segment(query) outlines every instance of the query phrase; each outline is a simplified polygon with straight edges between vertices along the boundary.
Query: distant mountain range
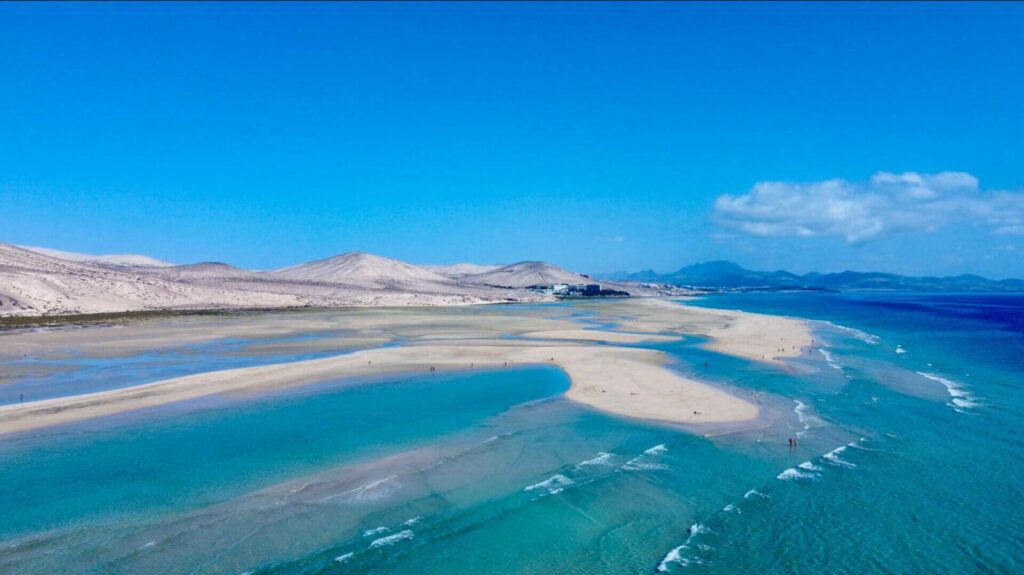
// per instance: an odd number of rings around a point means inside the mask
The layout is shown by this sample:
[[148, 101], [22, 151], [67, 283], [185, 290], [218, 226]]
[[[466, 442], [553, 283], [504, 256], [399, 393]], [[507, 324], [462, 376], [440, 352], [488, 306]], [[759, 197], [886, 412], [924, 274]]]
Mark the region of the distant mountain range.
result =
[[731, 261], [712, 261], [684, 267], [675, 272], [662, 274], [649, 270], [633, 273], [620, 272], [606, 275], [610, 279], [624, 281], [658, 283], [701, 288], [732, 289], [762, 289], [769, 290], [792, 289], [842, 291], [847, 290], [955, 291], [1024, 291], [1024, 280], [1013, 279], [993, 280], [972, 274], [944, 277], [915, 277], [889, 273], [848, 271], [827, 274], [813, 273], [799, 275], [784, 271], [755, 271], [746, 269]]

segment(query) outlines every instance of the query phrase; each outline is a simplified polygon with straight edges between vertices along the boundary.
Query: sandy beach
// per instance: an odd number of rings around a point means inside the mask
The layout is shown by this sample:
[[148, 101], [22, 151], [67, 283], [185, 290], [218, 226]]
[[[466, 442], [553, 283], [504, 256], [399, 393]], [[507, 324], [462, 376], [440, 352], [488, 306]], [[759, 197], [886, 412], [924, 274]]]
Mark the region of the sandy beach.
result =
[[[720, 388], [684, 377], [672, 369], [665, 353], [623, 345], [648, 341], [670, 341], [686, 334], [708, 337], [708, 347], [718, 352], [771, 363], [799, 354], [812, 338], [804, 322], [781, 317], [697, 308], [657, 299], [630, 299], [596, 304], [587, 320], [614, 324], [617, 329], [592, 329], [578, 318], [568, 318], [556, 307], [510, 307], [470, 310], [369, 310], [259, 315], [248, 317], [174, 319], [114, 327], [12, 333], [0, 337], [5, 356], [76, 353], [112, 357], [142, 349], [152, 349], [220, 338], [273, 334], [281, 337], [312, 332], [331, 332], [328, 346], [358, 351], [319, 359], [201, 373], [131, 387], [0, 407], [0, 434], [15, 433], [217, 394], [248, 393], [345, 378], [385, 378], [390, 375], [554, 364], [572, 379], [568, 399], [620, 416], [683, 424], [743, 421], [758, 417], [757, 406]], [[323, 340], [312, 339], [307, 345], [320, 350], [327, 349]], [[293, 350], [303, 348], [304, 341], [281, 343]], [[374, 347], [394, 341], [402, 345]]]

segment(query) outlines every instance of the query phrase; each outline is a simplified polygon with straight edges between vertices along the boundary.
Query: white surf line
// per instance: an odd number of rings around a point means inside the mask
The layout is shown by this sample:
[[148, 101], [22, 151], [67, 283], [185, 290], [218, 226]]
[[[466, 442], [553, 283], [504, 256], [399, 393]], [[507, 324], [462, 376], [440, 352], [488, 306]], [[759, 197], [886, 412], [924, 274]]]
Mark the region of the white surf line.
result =
[[667, 465], [660, 463], [651, 463], [650, 459], [659, 455], [666, 453], [668, 449], [665, 444], [660, 444], [646, 450], [639, 455], [626, 462], [620, 469], [627, 471], [658, 470], [668, 469]]
[[523, 491], [546, 490], [548, 494], [553, 495], [560, 493], [568, 486], [572, 485], [576, 482], [561, 473], [557, 473], [546, 480], [531, 485], [524, 488]]
[[839, 456], [851, 445], [847, 444], [838, 447], [827, 453], [822, 455], [822, 459], [836, 466], [850, 468], [855, 468], [856, 464], [843, 459]]
[[699, 534], [707, 532], [707, 528], [700, 523], [694, 523], [688, 530], [689, 535], [684, 543], [669, 551], [664, 557], [658, 565], [656, 569], [657, 572], [668, 572], [668, 566], [673, 563], [685, 567], [691, 564], [699, 564], [703, 562], [696, 558], [684, 557], [683, 552], [690, 549], [690, 545], [694, 537]]
[[776, 479], [786, 481], [800, 479], [814, 479], [818, 476], [816, 474], [799, 470], [797, 467], [793, 467], [784, 470], [776, 476]]
[[878, 344], [880, 338], [877, 336], [858, 329], [838, 324], [828, 321], [824, 321], [825, 324], [842, 331], [849, 333], [861, 341], [874, 345]]
[[811, 406], [799, 400], [794, 400], [795, 404], [794, 411], [797, 416], [798, 422], [802, 425], [803, 429], [795, 434], [797, 437], [801, 437], [809, 431], [812, 427], [811, 423], [823, 423], [823, 421], [817, 416], [810, 413]]
[[[778, 474], [776, 478], [780, 480], [798, 480], [802, 479], [813, 480], [820, 478], [824, 468], [814, 462], [816, 458], [801, 463], [794, 467], [789, 468]], [[861, 439], [839, 446], [828, 452], [820, 456], [820, 460], [836, 467], [841, 467], [850, 469], [858, 467], [857, 465], [840, 457], [849, 448], [867, 449], [860, 446], [864, 439]]]
[[379, 538], [370, 543], [369, 548], [372, 549], [393, 545], [401, 541], [413, 539], [414, 535], [414, 531], [407, 529], [394, 534]]
[[827, 364], [834, 369], [841, 371], [844, 371], [841, 365], [836, 361], [834, 357], [828, 350], [823, 347], [819, 347], [818, 352], [824, 357]]
[[611, 453], [603, 452], [599, 452], [597, 456], [580, 462], [575, 465], [574, 469], [578, 470], [590, 466], [596, 466], [600, 465], [611, 466], [613, 456]]
[[[694, 564], [704, 564], [703, 560], [697, 557], [683, 555], [685, 551], [694, 549], [695, 546], [698, 551], [707, 551], [711, 548], [706, 545], [694, 544], [693, 540], [697, 535], [712, 532], [705, 523], [697, 522], [688, 529], [688, 537], [682, 544], [674, 548], [667, 553], [656, 568], [656, 572], [667, 572], [670, 564], [675, 564], [684, 567]], [[753, 488], [746, 491], [739, 500], [729, 503], [722, 508], [721, 513], [742, 515], [740, 504], [744, 502], [759, 499], [771, 499], [768, 495]], [[708, 521], [713, 521], [716, 516], [712, 516]]]
[[963, 410], [977, 407], [981, 405], [973, 395], [967, 391], [958, 383], [936, 374], [928, 372], [917, 371], [918, 374], [928, 379], [942, 384], [951, 398], [950, 404], [958, 412], [963, 413]]
[[324, 502], [343, 497], [347, 500], [354, 500], [358, 501], [379, 499], [388, 495], [392, 490], [385, 488], [383, 493], [376, 493], [381, 487], [397, 479], [397, 475], [391, 475], [384, 478], [335, 494], [321, 498], [320, 501]]

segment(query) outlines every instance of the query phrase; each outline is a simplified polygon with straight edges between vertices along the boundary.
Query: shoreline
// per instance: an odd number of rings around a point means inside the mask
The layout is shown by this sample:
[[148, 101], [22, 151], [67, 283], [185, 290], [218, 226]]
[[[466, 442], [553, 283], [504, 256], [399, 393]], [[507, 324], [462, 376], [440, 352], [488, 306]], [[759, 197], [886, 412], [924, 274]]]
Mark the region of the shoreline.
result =
[[[0, 406], [0, 436], [213, 395], [258, 392], [338, 379], [430, 373], [430, 369], [463, 371], [510, 366], [555, 365], [567, 374], [572, 384], [564, 397], [613, 415], [662, 423], [688, 425], [733, 423], [757, 419], [759, 407], [712, 384], [691, 379], [669, 369], [672, 357], [661, 351], [621, 345], [670, 341], [684, 335], [701, 335], [711, 339], [704, 347], [723, 353], [761, 362], [782, 365], [781, 357], [798, 356], [811, 337], [807, 323], [790, 318], [695, 308], [674, 301], [645, 299], [593, 305], [616, 329], [590, 329], [578, 320], [547, 317], [542, 312], [449, 314], [433, 309], [374, 310], [365, 308], [337, 316], [348, 322], [344, 327], [356, 326], [381, 331], [381, 340], [402, 341], [403, 345], [366, 349], [324, 358], [199, 373], [123, 388]], [[156, 321], [137, 327], [142, 342], [170, 345], [176, 338], [206, 340], [228, 333], [267, 330], [267, 317], [246, 316], [229, 320], [250, 323], [228, 329], [221, 323], [188, 325], [187, 335], [179, 324], [168, 331]], [[2, 336], [28, 350], [46, 348], [45, 342], [68, 344], [80, 338], [83, 330], [25, 333]], [[140, 341], [125, 342], [123, 329], [78, 343], [93, 346], [93, 352], [118, 355], [122, 347], [140, 349]], [[310, 314], [290, 327], [300, 330], [331, 323], [318, 314]], [[786, 352], [767, 357], [767, 349], [784, 344]], [[347, 337], [361, 337], [358, 331]]]
[[[511, 366], [555, 365], [566, 373], [572, 383], [564, 397], [608, 413], [648, 420], [687, 423], [742, 421], [757, 417], [757, 406], [709, 385], [677, 375], [663, 365], [670, 359], [661, 352], [637, 348], [570, 344], [530, 345], [467, 341], [458, 346], [423, 344], [360, 351], [327, 358], [201, 373], [130, 387], [0, 407], [0, 436], [220, 394], [247, 393], [274, 390], [337, 379], [372, 377], [376, 379], [419, 373], [426, 375], [433, 369], [444, 372], [501, 369]], [[608, 377], [614, 370], [620, 371], [617, 377]]]

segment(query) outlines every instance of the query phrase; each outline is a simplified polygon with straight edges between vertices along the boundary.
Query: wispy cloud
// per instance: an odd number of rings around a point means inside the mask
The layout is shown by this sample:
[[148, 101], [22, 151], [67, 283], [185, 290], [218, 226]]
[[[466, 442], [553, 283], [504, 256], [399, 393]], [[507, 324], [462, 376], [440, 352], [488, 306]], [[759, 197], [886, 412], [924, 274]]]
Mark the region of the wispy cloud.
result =
[[867, 181], [855, 182], [839, 179], [805, 183], [783, 182], [758, 182], [746, 195], [722, 195], [716, 199], [713, 219], [718, 225], [756, 236], [799, 236], [803, 237], [838, 236], [854, 245], [887, 235], [908, 232], [931, 231], [956, 221], [966, 221], [989, 227], [996, 234], [1024, 234], [1024, 193], [981, 189], [977, 178], [965, 172], [943, 172], [934, 174], [878, 172]]

